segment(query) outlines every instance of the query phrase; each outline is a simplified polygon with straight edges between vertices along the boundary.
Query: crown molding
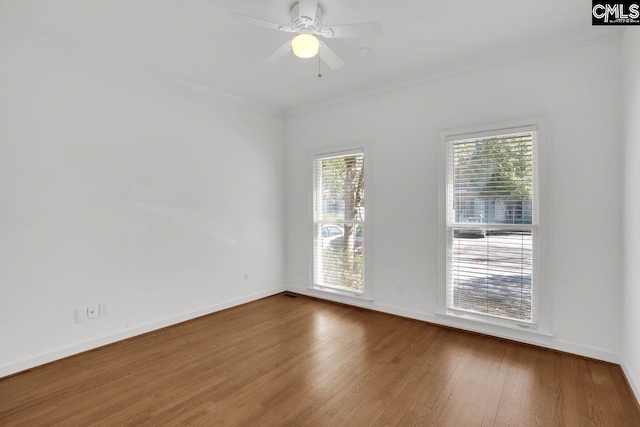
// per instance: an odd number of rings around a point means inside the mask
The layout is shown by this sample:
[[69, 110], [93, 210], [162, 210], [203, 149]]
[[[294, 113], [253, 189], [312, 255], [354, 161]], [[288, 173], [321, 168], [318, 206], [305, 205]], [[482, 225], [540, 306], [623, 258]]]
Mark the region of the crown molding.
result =
[[416, 76], [396, 80], [389, 83], [352, 92], [342, 96], [329, 98], [286, 110], [287, 118], [375, 97], [392, 92], [405, 89], [410, 89], [422, 86], [438, 81], [478, 71], [520, 62], [579, 47], [615, 38], [621, 37], [625, 29], [617, 27], [612, 30], [595, 34], [591, 31], [581, 31], [569, 33], [562, 36], [503, 51], [486, 57], [480, 60], [462, 62], [454, 65], [436, 68], [427, 71]]
[[75, 48], [49, 37], [17, 27], [0, 24], [0, 34], [61, 50], [102, 65], [143, 75], [171, 85], [227, 103], [287, 118], [383, 95], [395, 91], [423, 86], [437, 81], [496, 67], [528, 60], [563, 51], [623, 36], [625, 27], [616, 27], [609, 31], [594, 31], [587, 30], [570, 33], [557, 37], [500, 52], [478, 60], [461, 62], [457, 64], [430, 69], [423, 73], [361, 90], [357, 90], [338, 97], [331, 97], [288, 109], [282, 109], [247, 99], [204, 85], [146, 69], [118, 60]]
[[32, 31], [25, 30], [17, 27], [0, 24], [0, 33], [15, 39], [27, 41], [38, 45], [42, 45], [71, 54], [84, 59], [101, 65], [150, 77], [164, 83], [179, 87], [188, 91], [230, 104], [247, 108], [283, 117], [285, 112], [284, 110], [265, 104], [257, 102], [206, 86], [168, 75], [146, 69], [118, 60], [79, 49]]

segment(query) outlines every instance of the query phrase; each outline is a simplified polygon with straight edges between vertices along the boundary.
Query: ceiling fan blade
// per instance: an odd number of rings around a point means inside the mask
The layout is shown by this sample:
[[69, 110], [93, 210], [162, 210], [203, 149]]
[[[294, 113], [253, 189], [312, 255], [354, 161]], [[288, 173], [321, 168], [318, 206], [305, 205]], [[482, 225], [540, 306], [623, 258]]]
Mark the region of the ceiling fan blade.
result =
[[311, 21], [315, 20], [317, 8], [318, 8], [318, 0], [299, 0], [299, 13], [301, 20], [305, 17], [310, 19]]
[[334, 52], [324, 43], [321, 42], [320, 45], [321, 46], [319, 52], [320, 58], [332, 69], [338, 69], [344, 66], [345, 62]]
[[277, 62], [286, 56], [291, 52], [291, 41], [288, 41], [270, 55], [264, 59], [264, 62], [272, 64]]
[[232, 13], [228, 15], [230, 19], [235, 21], [266, 28], [273, 29], [285, 32], [294, 32], [290, 26], [278, 24], [276, 23], [251, 16], [237, 13]]
[[360, 23], [356, 24], [340, 25], [322, 28], [321, 35], [327, 38], [344, 38], [371, 37], [376, 36], [380, 33], [382, 29], [380, 24], [376, 22], [371, 22], [367, 23]]

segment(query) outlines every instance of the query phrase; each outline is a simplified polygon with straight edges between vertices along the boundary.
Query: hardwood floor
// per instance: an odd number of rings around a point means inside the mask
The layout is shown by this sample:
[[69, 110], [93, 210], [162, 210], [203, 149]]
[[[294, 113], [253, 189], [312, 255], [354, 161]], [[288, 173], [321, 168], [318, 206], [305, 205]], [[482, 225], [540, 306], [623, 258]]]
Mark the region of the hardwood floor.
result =
[[489, 426], [568, 425], [640, 426], [640, 410], [618, 366], [530, 346], [450, 329], [412, 320], [303, 297], [294, 298], [278, 295], [78, 355], [0, 381], [0, 425], [196, 425], [282, 426], [287, 425], [404, 426], [414, 425]]

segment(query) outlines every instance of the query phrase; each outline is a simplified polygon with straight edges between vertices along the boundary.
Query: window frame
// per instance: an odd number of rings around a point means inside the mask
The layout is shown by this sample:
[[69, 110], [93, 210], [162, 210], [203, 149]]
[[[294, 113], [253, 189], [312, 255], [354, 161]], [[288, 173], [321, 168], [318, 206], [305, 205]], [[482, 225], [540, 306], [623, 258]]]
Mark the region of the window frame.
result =
[[[460, 320], [464, 323], [484, 330], [484, 325], [518, 330], [550, 336], [550, 324], [548, 290], [547, 224], [548, 196], [547, 158], [548, 136], [548, 115], [527, 116], [469, 126], [464, 126], [440, 131], [439, 194], [439, 284], [439, 298], [437, 314]], [[533, 262], [532, 305], [534, 309], [531, 323], [522, 321], [449, 308], [447, 304], [448, 270], [448, 252], [453, 241], [448, 232], [450, 225], [447, 218], [449, 209], [447, 195], [451, 186], [447, 152], [449, 142], [453, 140], [469, 139], [513, 133], [535, 129], [536, 135], [533, 149], [536, 154], [537, 181], [534, 185], [534, 199], [538, 203], [533, 224], [525, 226], [537, 232], [533, 244]]]
[[[372, 301], [371, 287], [368, 281], [369, 275], [369, 264], [366, 260], [371, 256], [370, 245], [371, 236], [370, 227], [370, 201], [371, 187], [370, 183], [371, 167], [370, 145], [367, 141], [362, 143], [334, 146], [311, 151], [308, 164], [310, 168], [309, 215], [309, 235], [310, 239], [309, 248], [309, 282], [308, 289], [315, 291], [367, 301]], [[315, 219], [314, 206], [316, 186], [315, 177], [315, 161], [320, 158], [350, 155], [348, 154], [362, 153], [364, 158], [365, 175], [364, 180], [364, 187], [365, 191], [364, 206], [365, 214], [363, 224], [362, 248], [363, 254], [363, 291], [359, 292], [334, 288], [315, 284], [314, 276], [315, 266], [314, 261], [315, 239]]]

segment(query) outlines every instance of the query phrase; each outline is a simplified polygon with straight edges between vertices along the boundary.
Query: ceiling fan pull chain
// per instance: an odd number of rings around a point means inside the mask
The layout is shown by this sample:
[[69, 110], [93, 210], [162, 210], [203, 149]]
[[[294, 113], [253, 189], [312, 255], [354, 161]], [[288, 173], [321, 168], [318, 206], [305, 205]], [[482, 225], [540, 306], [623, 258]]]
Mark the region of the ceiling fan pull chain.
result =
[[321, 70], [321, 60], [320, 56], [321, 52], [321, 46], [318, 51], [318, 78], [320, 78], [322, 77]]

